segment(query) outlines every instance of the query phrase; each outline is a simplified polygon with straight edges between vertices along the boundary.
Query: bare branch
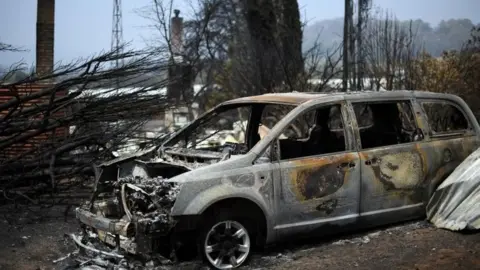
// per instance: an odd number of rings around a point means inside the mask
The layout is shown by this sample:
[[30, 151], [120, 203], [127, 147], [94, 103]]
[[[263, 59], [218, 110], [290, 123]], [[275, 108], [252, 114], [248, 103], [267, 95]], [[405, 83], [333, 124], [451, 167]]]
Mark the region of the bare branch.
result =
[[0, 52], [24, 52], [27, 50], [20, 48], [22, 47], [17, 47], [10, 44], [5, 43], [1, 42], [0, 43]]
[[[157, 75], [168, 71], [171, 64], [164, 56], [168, 48], [154, 50], [130, 51], [122, 53], [114, 51], [99, 54], [88, 59], [81, 59], [65, 64], [58, 64], [52, 73], [39, 76], [31, 75], [21, 80], [3, 83], [0, 87], [0, 95], [4, 101], [0, 105], [0, 147], [2, 154], [0, 158], [0, 188], [13, 197], [36, 200], [33, 189], [27, 192], [18, 193], [10, 191], [26, 184], [28, 179], [50, 179], [46, 182], [51, 192], [65, 188], [57, 185], [69, 179], [91, 172], [91, 164], [113, 157], [111, 153], [135, 135], [140, 127], [154, 115], [162, 114], [170, 105], [166, 97], [166, 88], [170, 81]], [[125, 64], [117, 68], [112, 67], [111, 62], [122, 58]]]

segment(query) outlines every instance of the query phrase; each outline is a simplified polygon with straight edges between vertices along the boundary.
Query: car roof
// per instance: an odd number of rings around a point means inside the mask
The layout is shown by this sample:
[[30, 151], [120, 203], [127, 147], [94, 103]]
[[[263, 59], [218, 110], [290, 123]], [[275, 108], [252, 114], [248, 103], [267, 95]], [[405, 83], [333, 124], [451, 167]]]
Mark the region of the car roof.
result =
[[224, 102], [222, 105], [236, 104], [241, 103], [271, 103], [276, 104], [299, 105], [307, 101], [321, 99], [329, 97], [336, 96], [340, 99], [347, 98], [347, 97], [355, 99], [356, 98], [410, 98], [414, 97], [421, 98], [433, 98], [448, 99], [450, 100], [455, 98], [455, 96], [450, 94], [437, 93], [424, 91], [400, 90], [396, 90], [392, 91], [359, 91], [337, 92], [319, 93], [321, 92], [299, 92], [277, 93], [271, 93], [260, 95], [243, 97]]

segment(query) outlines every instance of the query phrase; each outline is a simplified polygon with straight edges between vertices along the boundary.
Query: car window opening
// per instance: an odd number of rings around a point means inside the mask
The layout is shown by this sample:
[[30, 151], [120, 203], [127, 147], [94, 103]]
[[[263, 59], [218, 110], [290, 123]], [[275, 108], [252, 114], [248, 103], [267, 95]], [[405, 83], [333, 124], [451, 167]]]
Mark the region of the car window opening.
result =
[[284, 160], [310, 156], [320, 155], [338, 152], [345, 151], [346, 147], [345, 142], [345, 134], [340, 105], [333, 105], [309, 111], [296, 118], [282, 133], [278, 139], [280, 148], [280, 159]]
[[421, 139], [422, 137], [418, 135], [419, 130], [417, 126], [412, 108], [409, 102], [403, 101], [402, 102], [374, 103], [357, 103], [353, 104], [356, 119], [358, 124], [362, 148], [365, 149], [413, 142]]

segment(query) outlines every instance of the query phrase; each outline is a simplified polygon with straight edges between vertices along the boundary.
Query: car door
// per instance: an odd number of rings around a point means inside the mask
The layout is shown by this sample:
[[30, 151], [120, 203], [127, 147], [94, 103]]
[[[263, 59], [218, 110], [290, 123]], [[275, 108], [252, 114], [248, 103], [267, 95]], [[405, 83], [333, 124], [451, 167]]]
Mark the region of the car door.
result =
[[[321, 234], [330, 232], [334, 229], [342, 229], [354, 224], [359, 214], [360, 180], [359, 156], [353, 146], [352, 136], [353, 130], [343, 128], [352, 126], [344, 124], [349, 121], [344, 101], [339, 103], [329, 104], [305, 112], [305, 114], [314, 112], [315, 117], [314, 126], [309, 128], [307, 136], [293, 140], [291, 134], [282, 132], [283, 139], [278, 140], [280, 156], [279, 165], [281, 179], [277, 191], [277, 215], [275, 229], [279, 237], [302, 233], [317, 233]], [[322, 112], [324, 116], [328, 113], [328, 120], [319, 116]], [[303, 130], [302, 125], [297, 125], [297, 130]], [[296, 119], [302, 119], [302, 114]], [[318, 122], [322, 118], [322, 123]], [[314, 143], [316, 138], [318, 143]]]
[[416, 100], [416, 107], [417, 113], [420, 117], [419, 121], [422, 122], [425, 130], [426, 139], [420, 143], [419, 148], [425, 155], [426, 163], [428, 164], [426, 174], [426, 189], [424, 200], [427, 203], [437, 186], [467, 157], [480, 146], [479, 138], [476, 133], [472, 122], [466, 113], [462, 106], [454, 102], [447, 100], [425, 99], [420, 98]]
[[355, 116], [356, 135], [359, 140], [359, 148], [361, 179], [360, 221], [367, 225], [384, 224], [416, 217], [423, 214], [424, 205], [423, 201], [424, 183], [426, 172], [425, 154], [419, 148], [418, 141], [424, 140], [422, 134], [419, 130], [413, 112], [411, 99], [400, 100], [378, 101], [358, 100], [352, 101], [350, 110], [354, 112]]

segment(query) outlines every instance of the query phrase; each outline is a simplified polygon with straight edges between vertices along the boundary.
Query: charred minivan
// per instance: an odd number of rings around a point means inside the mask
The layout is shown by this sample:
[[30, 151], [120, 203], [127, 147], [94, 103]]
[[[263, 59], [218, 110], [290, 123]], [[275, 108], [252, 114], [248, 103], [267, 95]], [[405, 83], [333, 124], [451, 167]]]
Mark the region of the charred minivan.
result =
[[428, 200], [437, 186], [471, 153], [480, 146], [480, 126], [464, 101], [455, 95], [413, 91], [390, 91], [386, 92], [354, 92], [327, 94], [315, 93], [294, 93], [271, 94], [241, 98], [222, 103], [164, 141], [160, 146], [107, 162], [97, 167], [95, 189], [91, 201], [76, 210], [77, 217], [83, 224], [84, 229], [96, 233], [101, 240], [111, 246], [121, 246], [126, 252], [150, 254], [156, 252], [165, 253], [171, 248], [175, 250], [194, 244], [206, 262], [218, 269], [235, 268], [245, 263], [251, 255], [253, 247], [301, 236], [323, 235], [355, 228], [379, 225], [423, 217]]

